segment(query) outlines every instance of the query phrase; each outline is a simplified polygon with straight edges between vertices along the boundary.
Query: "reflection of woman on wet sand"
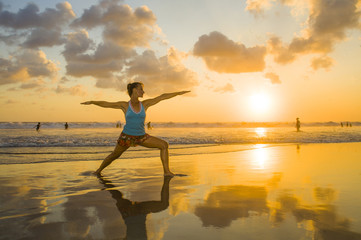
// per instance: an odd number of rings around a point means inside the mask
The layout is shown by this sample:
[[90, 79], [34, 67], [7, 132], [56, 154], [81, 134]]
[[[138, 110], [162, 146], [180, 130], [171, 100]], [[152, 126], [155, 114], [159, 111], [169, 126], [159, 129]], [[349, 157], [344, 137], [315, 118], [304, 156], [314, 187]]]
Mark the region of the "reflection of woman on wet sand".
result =
[[91, 101], [84, 102], [81, 104], [88, 105], [92, 104], [106, 108], [111, 108], [120, 109], [125, 113], [126, 122], [122, 132], [118, 140], [118, 143], [112, 153], [104, 159], [102, 163], [95, 173], [99, 175], [103, 169], [116, 159], [131, 146], [135, 146], [140, 145], [149, 148], [156, 148], [160, 149], [160, 155], [165, 176], [174, 176], [175, 174], [170, 171], [169, 164], [168, 143], [161, 139], [149, 135], [145, 133], [144, 123], [147, 109], [163, 100], [172, 98], [178, 95], [184, 94], [190, 91], [184, 91], [172, 93], [166, 93], [152, 99], [147, 99], [143, 101], [139, 101], [139, 98], [143, 97], [144, 92], [142, 83], [138, 82], [128, 84], [127, 88], [130, 98], [130, 102], [122, 101], [117, 102]]
[[[123, 198], [123, 194], [117, 190], [107, 190], [112, 194], [112, 198], [116, 200], [116, 205], [123, 218], [126, 225], [127, 226], [126, 239], [147, 239], [146, 222], [146, 218], [147, 214], [159, 212], [164, 210], [168, 208], [169, 204], [169, 184], [171, 177], [165, 175], [161, 194], [161, 201], [154, 201], [134, 202], [127, 199]], [[105, 179], [101, 177], [99, 177], [100, 182], [107, 188], [116, 188], [110, 181]]]

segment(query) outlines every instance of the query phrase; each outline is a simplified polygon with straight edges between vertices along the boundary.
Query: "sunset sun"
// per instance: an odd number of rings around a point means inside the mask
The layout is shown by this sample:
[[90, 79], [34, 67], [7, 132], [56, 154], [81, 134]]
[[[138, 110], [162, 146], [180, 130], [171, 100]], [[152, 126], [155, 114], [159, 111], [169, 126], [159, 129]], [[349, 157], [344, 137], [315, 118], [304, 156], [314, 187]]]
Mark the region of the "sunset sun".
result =
[[267, 94], [263, 93], [255, 93], [249, 97], [249, 104], [250, 108], [253, 112], [261, 114], [266, 112], [269, 110], [270, 106], [270, 102], [271, 102], [270, 98]]

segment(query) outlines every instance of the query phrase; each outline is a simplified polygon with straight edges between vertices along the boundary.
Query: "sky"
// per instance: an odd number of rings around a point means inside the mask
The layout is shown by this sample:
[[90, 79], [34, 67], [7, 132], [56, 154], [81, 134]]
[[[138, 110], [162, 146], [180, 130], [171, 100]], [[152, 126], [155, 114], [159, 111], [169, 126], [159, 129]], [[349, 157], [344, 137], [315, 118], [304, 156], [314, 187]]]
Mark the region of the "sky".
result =
[[122, 1], [112, 0], [71, 0], [67, 1], [47, 0], [28, 1], [18, 0], [0, 0], [0, 121], [30, 122], [73, 122], [84, 121], [107, 122], [124, 121], [124, 116], [120, 110], [81, 105], [81, 102], [92, 100], [113, 102], [130, 100], [125, 88], [129, 82], [140, 81], [144, 84], [145, 99], [172, 92], [187, 90], [192, 92], [161, 102], [147, 110], [147, 122], [293, 122], [298, 117], [304, 122], [347, 121], [361, 121], [361, 0], [225, 0], [187, 0], [177, 1], [155, 0]]

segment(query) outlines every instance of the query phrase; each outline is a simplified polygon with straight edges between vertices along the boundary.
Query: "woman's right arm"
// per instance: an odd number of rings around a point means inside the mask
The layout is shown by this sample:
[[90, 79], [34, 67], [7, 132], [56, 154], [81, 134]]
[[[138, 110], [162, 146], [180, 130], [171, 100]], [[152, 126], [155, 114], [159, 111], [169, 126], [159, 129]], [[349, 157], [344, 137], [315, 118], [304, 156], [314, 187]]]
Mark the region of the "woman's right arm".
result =
[[115, 102], [97, 101], [87, 101], [80, 104], [86, 105], [90, 105], [92, 104], [105, 108], [109, 108], [120, 109], [124, 110], [126, 107], [128, 103], [124, 101]]

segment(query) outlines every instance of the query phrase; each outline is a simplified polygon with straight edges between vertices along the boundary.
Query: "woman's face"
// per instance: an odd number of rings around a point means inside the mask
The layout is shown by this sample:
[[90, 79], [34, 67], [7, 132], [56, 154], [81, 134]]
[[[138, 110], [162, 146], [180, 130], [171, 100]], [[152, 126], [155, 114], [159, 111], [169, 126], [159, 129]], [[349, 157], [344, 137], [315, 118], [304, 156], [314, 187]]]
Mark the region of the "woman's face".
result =
[[135, 91], [138, 97], [143, 97], [144, 92], [143, 87], [140, 83], [136, 88], [134, 88]]

